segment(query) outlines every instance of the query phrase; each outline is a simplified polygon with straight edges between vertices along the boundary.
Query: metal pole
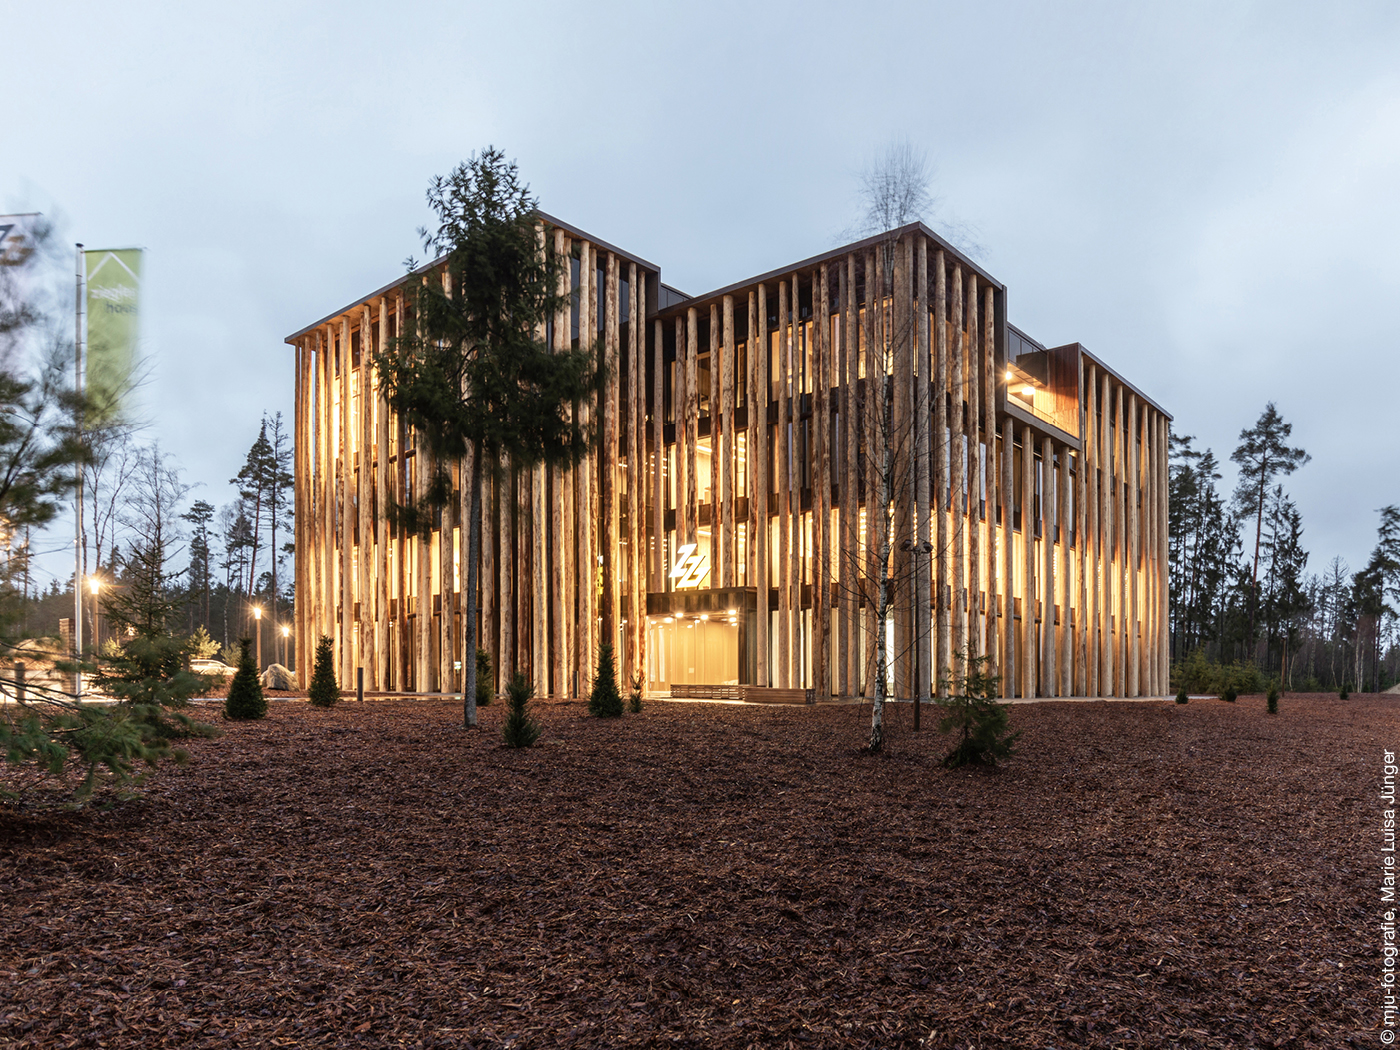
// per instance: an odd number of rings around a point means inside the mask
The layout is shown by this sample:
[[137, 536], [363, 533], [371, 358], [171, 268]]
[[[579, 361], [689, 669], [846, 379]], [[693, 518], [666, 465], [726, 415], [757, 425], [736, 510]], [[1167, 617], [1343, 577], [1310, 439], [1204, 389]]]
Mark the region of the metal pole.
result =
[[[82, 466], [79, 462], [75, 467], [76, 478], [75, 499], [75, 529], [74, 550], [75, 554], [74, 593], [74, 640], [75, 656], [80, 659], [83, 647], [82, 618], [82, 569], [84, 550], [82, 526], [83, 514], [83, 485]], [[75, 391], [81, 399], [83, 389], [82, 363], [83, 359], [84, 293], [84, 253], [82, 243], [76, 244], [75, 291]], [[81, 700], [83, 692], [83, 677], [80, 669], [75, 674], [75, 696]], [[76, 426], [79, 442], [82, 438], [82, 411], [80, 402], [76, 410]]]

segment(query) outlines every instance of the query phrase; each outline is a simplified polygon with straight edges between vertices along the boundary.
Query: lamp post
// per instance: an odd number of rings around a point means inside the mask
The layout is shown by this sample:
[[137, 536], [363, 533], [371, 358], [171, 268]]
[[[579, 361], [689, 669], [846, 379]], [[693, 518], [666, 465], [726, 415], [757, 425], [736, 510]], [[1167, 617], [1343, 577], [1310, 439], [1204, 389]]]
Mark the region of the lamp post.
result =
[[289, 625], [283, 624], [281, 627], [282, 640], [282, 663], [284, 667], [290, 668], [289, 653], [289, 638], [291, 629]]
[[100, 652], [100, 607], [98, 600], [100, 589], [100, 579], [94, 575], [89, 579], [89, 588], [92, 595], [94, 619], [93, 642], [95, 652]]
[[261, 651], [261, 621], [262, 611], [260, 607], [254, 606], [253, 611], [256, 623], [256, 663], [258, 672], [260, 675], [262, 670]]

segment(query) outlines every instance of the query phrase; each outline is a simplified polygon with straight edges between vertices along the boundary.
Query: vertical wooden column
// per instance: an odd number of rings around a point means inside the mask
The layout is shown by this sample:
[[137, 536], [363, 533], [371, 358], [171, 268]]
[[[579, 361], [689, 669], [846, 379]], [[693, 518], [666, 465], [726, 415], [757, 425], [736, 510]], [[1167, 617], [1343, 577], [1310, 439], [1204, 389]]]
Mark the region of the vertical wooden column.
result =
[[352, 682], [357, 654], [355, 646], [353, 597], [354, 575], [354, 534], [356, 521], [355, 492], [352, 398], [353, 357], [350, 338], [349, 315], [342, 315], [339, 321], [340, 391], [341, 399], [339, 441], [339, 505], [340, 575], [337, 604], [340, 614], [340, 638], [339, 647], [343, 680]]
[[944, 696], [943, 684], [951, 673], [953, 644], [951, 604], [951, 528], [948, 516], [951, 505], [949, 478], [949, 311], [946, 260], [940, 249], [934, 256], [934, 333], [936, 360], [933, 378], [933, 492], [931, 517], [934, 530], [932, 542], [936, 551], [935, 603], [936, 607], [936, 659], [934, 667], [934, 684], [938, 696]]
[[1057, 696], [1055, 629], [1055, 608], [1058, 590], [1056, 579], [1054, 534], [1057, 525], [1055, 496], [1056, 482], [1054, 443], [1050, 437], [1042, 437], [1041, 444], [1040, 477], [1041, 485], [1040, 514], [1041, 571], [1042, 577], [1040, 617], [1041, 667], [1039, 676], [1042, 696]]
[[[294, 564], [294, 584], [297, 602], [294, 608], [293, 636], [297, 655], [291, 666], [298, 671], [304, 666], [306, 611], [312, 603], [307, 571], [312, 557], [312, 549], [306, 538], [306, 527], [311, 516], [308, 504], [308, 474], [305, 461], [307, 447], [305, 437], [306, 400], [309, 394], [306, 365], [308, 350], [305, 339], [294, 344], [295, 377], [293, 475], [293, 511], [294, 515], [293, 540], [297, 554]], [[310, 676], [302, 670], [301, 679], [304, 683]]]
[[686, 436], [686, 484], [685, 495], [687, 526], [687, 542], [700, 545], [699, 524], [699, 490], [698, 467], [699, 413], [698, 368], [698, 311], [692, 307], [687, 310], [686, 323], [685, 388], [684, 421]]
[[500, 581], [498, 627], [496, 688], [502, 689], [516, 669], [518, 663], [515, 647], [515, 605], [520, 576], [516, 569], [516, 538], [514, 526], [514, 510], [516, 503], [513, 466], [508, 453], [502, 453], [499, 465], [499, 474], [496, 487], [499, 547], [499, 577]]
[[[439, 570], [440, 612], [437, 624], [437, 675], [438, 691], [446, 693], [455, 691], [454, 653], [458, 650], [455, 644], [455, 612], [458, 560], [453, 531], [457, 529], [460, 498], [452, 498], [449, 492], [449, 499], [441, 511], [438, 539], [439, 553]], [[444, 462], [442, 467], [450, 479], [456, 472], [457, 480], [461, 478], [461, 463]], [[465, 566], [464, 553], [460, 565]], [[456, 490], [460, 493], [460, 485], [455, 485]]]
[[[573, 690], [578, 696], [587, 693], [596, 669], [597, 619], [597, 453], [585, 454], [576, 469], [576, 514], [578, 543], [575, 582], [577, 589], [577, 675]], [[580, 243], [579, 324], [579, 346], [588, 352], [593, 363], [597, 364], [597, 334], [596, 247], [586, 242]], [[591, 429], [595, 421], [595, 396], [591, 393], [580, 401], [579, 410], [584, 426]]]
[[826, 699], [833, 693], [829, 655], [831, 552], [831, 418], [830, 414], [831, 370], [830, 278], [828, 264], [823, 264], [814, 279], [813, 329], [816, 335], [814, 349], [813, 466], [814, 470], [813, 515], [813, 580], [812, 603], [813, 635], [813, 686], [818, 697]]
[[535, 652], [532, 643], [534, 615], [535, 571], [534, 511], [533, 504], [535, 468], [518, 464], [516, 470], [516, 509], [515, 532], [516, 562], [516, 609], [514, 618], [516, 631], [515, 643], [517, 667], [539, 689], [547, 675], [547, 669], [537, 668], [534, 663]]
[[[718, 530], [719, 568], [717, 586], [728, 589], [735, 586], [735, 540], [733, 467], [735, 452], [734, 417], [734, 367], [735, 361], [734, 300], [732, 295], [725, 295], [722, 302], [722, 338], [719, 350], [719, 391], [721, 436], [717, 449], [712, 436], [712, 455], [717, 458], [719, 469], [718, 502], [720, 521]], [[712, 342], [714, 338], [714, 320], [712, 307]], [[712, 403], [711, 415], [713, 421], [715, 413]], [[712, 360], [712, 374], [716, 368]]]
[[881, 291], [875, 251], [867, 251], [864, 260], [864, 308], [862, 335], [865, 371], [863, 444], [866, 464], [864, 483], [865, 534], [865, 561], [863, 595], [865, 604], [865, 652], [863, 682], [865, 697], [873, 697], [875, 688], [877, 632], [883, 628], [879, 622], [878, 597], [880, 574], [883, 570], [878, 561], [879, 535], [884, 523], [883, 511], [880, 506], [882, 461], [879, 436], [882, 426], [883, 355], [878, 344], [876, 319], [881, 307]]
[[756, 586], [757, 613], [756, 634], [756, 684], [763, 688], [770, 684], [769, 638], [770, 634], [769, 559], [769, 528], [768, 495], [769, 491], [768, 410], [770, 399], [769, 364], [769, 340], [765, 286], [759, 283], [756, 290], [756, 305], [751, 299], [750, 340], [754, 395], [750, 402], [749, 457], [754, 511], [750, 515], [751, 542], [754, 549], [754, 579]]
[[1116, 525], [1114, 571], [1115, 607], [1117, 614], [1114, 659], [1115, 696], [1128, 696], [1127, 687], [1128, 634], [1130, 615], [1127, 599], [1128, 593], [1127, 573], [1129, 563], [1127, 539], [1129, 534], [1126, 494], [1131, 483], [1127, 468], [1130, 441], [1127, 430], [1124, 387], [1119, 383], [1115, 390], [1114, 485], [1114, 520]]
[[358, 545], [358, 666], [364, 668], [366, 681], [372, 684], [375, 679], [375, 640], [374, 631], [375, 565], [371, 505], [371, 483], [374, 455], [372, 435], [373, 412], [372, 387], [373, 325], [370, 304], [361, 305], [360, 343], [361, 349], [358, 373], [358, 419], [354, 438], [358, 454], [358, 468], [355, 473]]
[[[618, 468], [620, 433], [620, 401], [619, 350], [620, 336], [618, 256], [608, 251], [606, 260], [604, 308], [605, 403], [603, 407], [602, 442], [599, 452], [602, 482], [601, 516], [603, 525], [601, 541], [604, 629], [600, 637], [614, 648], [614, 668], [623, 668], [619, 655], [624, 650], [619, 632], [621, 615], [620, 588]], [[621, 689], [626, 692], [626, 681], [624, 676]]]
[[1126, 498], [1127, 504], [1126, 581], [1127, 585], [1125, 599], [1127, 632], [1125, 659], [1126, 667], [1125, 696], [1139, 696], [1140, 679], [1139, 648], [1140, 614], [1139, 590], [1140, 580], [1140, 530], [1139, 495], [1141, 490], [1138, 398], [1131, 394], [1127, 399], [1128, 423], [1124, 438], [1128, 442]]
[[791, 403], [790, 371], [792, 360], [791, 332], [789, 316], [789, 286], [786, 280], [779, 282], [778, 331], [779, 354], [777, 388], [778, 413], [776, 470], [778, 483], [778, 541], [775, 556], [778, 562], [778, 618], [776, 664], [777, 688], [791, 688], [790, 668], [791, 646], [790, 640], [792, 556], [790, 545], [791, 488], [789, 482], [789, 464], [791, 441], [789, 434]]
[[333, 640], [335, 667], [340, 667], [337, 573], [338, 546], [337, 542], [339, 450], [334, 436], [337, 426], [335, 411], [335, 340], [330, 325], [318, 331], [318, 483], [318, 532], [320, 561], [318, 601], [318, 635], [329, 637]]
[[1037, 603], [1045, 582], [1037, 579], [1039, 575], [1036, 564], [1036, 542], [1035, 535], [1039, 516], [1035, 498], [1036, 476], [1034, 435], [1029, 425], [1022, 425], [1022, 490], [1021, 513], [1023, 554], [1022, 579], [1022, 696], [1029, 698], [1037, 695], [1037, 669], [1039, 665]]
[[930, 697], [934, 675], [931, 645], [931, 619], [930, 596], [931, 579], [930, 478], [930, 417], [931, 375], [928, 264], [928, 241], [921, 232], [915, 232], [913, 252], [914, 369], [910, 378], [913, 395], [913, 450], [914, 464], [912, 497], [916, 519], [913, 565], [913, 631], [915, 675], [913, 685], [914, 694], [922, 703]]
[[[1002, 637], [1000, 674], [1003, 697], [1009, 698], [1023, 694], [1018, 691], [1018, 656], [1015, 609], [1018, 589], [1016, 579], [1018, 568], [1015, 545], [1014, 422], [1008, 413], [1002, 425], [1001, 476], [1001, 503], [1000, 510], [1002, 561], [1004, 569], [1004, 581], [1001, 603], [1002, 618], [1000, 626]], [[1024, 580], [1019, 589], [1024, 594]]]
[[986, 478], [987, 584], [985, 637], [990, 673], [1001, 676], [1002, 650], [1000, 644], [1001, 636], [999, 582], [1007, 564], [1004, 553], [1005, 531], [998, 528], [998, 444], [996, 422], [995, 290], [990, 285], [983, 290], [982, 337], [983, 430], [986, 446]]
[[640, 330], [646, 313], [639, 306], [638, 270], [635, 263], [629, 263], [628, 277], [627, 458], [627, 538], [628, 624], [624, 684], [630, 688], [636, 682], [641, 689], [645, 687], [645, 659], [643, 653], [646, 638], [645, 577], [645, 557], [646, 531], [643, 519], [642, 480], [645, 475], [642, 465], [645, 443], [642, 437], [645, 425], [644, 400], [641, 393], [645, 375], [642, 359], [645, 349], [645, 340]]
[[[674, 322], [675, 364], [672, 397], [675, 459], [674, 500], [676, 546], [680, 546], [694, 542], [695, 525], [689, 518], [689, 493], [692, 485], [688, 449], [689, 439], [687, 382], [688, 378], [686, 318], [678, 315]], [[672, 567], [669, 563], [676, 560], [673, 551], [665, 569], [668, 574]]]
[[658, 319], [654, 324], [652, 387], [652, 445], [653, 467], [651, 475], [652, 489], [652, 523], [653, 549], [651, 561], [652, 592], [665, 591], [665, 505], [664, 476], [667, 472], [667, 455], [664, 440], [664, 362], [662, 322]]
[[1099, 450], [1099, 531], [1097, 540], [1100, 590], [1099, 671], [1098, 696], [1114, 695], [1113, 661], [1112, 572], [1113, 538], [1113, 504], [1112, 445], [1113, 427], [1110, 377], [1105, 371], [1100, 383], [1098, 446]]
[[841, 419], [843, 434], [841, 445], [840, 512], [841, 541], [838, 574], [840, 583], [839, 672], [839, 693], [842, 698], [854, 697], [860, 690], [859, 631], [856, 619], [859, 609], [859, 512], [857, 434], [859, 378], [859, 310], [856, 293], [856, 258], [852, 252], [842, 260], [839, 281], [842, 316], [841, 343]]
[[981, 511], [982, 489], [980, 422], [980, 389], [983, 372], [981, 361], [983, 350], [980, 339], [978, 282], [975, 274], [970, 274], [966, 296], [967, 308], [967, 370], [966, 374], [967, 408], [966, 440], [968, 465], [967, 525], [968, 549], [967, 642], [976, 656], [985, 651], [982, 630]]
[[[548, 670], [542, 668], [537, 672], [536, 687], [539, 695], [570, 696], [574, 670], [572, 637], [575, 628], [574, 599], [576, 584], [575, 562], [576, 556], [574, 509], [574, 468], [567, 466], [554, 466], [548, 469], [548, 483], [552, 498], [547, 502], [554, 570], [546, 573], [552, 640]], [[563, 298], [553, 316], [551, 351], [557, 355], [571, 349], [570, 286], [570, 241], [562, 229], [553, 230], [553, 254], [559, 265], [555, 293]], [[572, 419], [574, 406], [565, 407], [566, 419]], [[579, 345], [585, 345], [581, 328]]]
[[720, 349], [720, 320], [718, 304], [711, 303], [708, 317], [709, 397], [708, 421], [709, 425], [710, 468], [709, 473], [709, 542], [702, 545], [710, 560], [710, 588], [719, 588], [722, 575], [721, 566], [724, 556], [722, 552], [723, 506], [721, 491], [722, 411]]
[[[433, 605], [431, 589], [431, 550], [429, 541], [415, 530], [412, 534], [414, 576], [415, 614], [411, 652], [414, 664], [414, 691], [420, 693], [431, 692], [433, 688], [430, 671], [431, 641], [430, 629], [433, 622]], [[430, 469], [430, 456], [416, 428], [413, 433], [414, 447], [411, 499], [416, 507], [424, 494], [426, 479]]]
[[747, 588], [756, 586], [755, 550], [758, 541], [759, 525], [755, 484], [759, 446], [757, 436], [761, 421], [766, 422], [766, 395], [760, 399], [758, 379], [759, 350], [763, 344], [758, 324], [756, 291], [749, 291], [747, 301], [745, 399], [747, 428], [746, 444], [747, 458], [745, 476], [745, 491], [748, 503], [745, 579]]
[[[389, 659], [389, 610], [388, 585], [390, 540], [389, 535], [389, 434], [390, 412], [383, 382], [376, 369], [375, 397], [376, 425], [376, 453], [374, 489], [375, 503], [376, 623], [375, 636], [377, 671], [375, 683], [380, 690], [391, 690]], [[386, 296], [379, 299], [379, 348], [387, 350], [391, 340], [389, 324], [390, 302]]]
[[894, 677], [893, 696], [900, 699], [910, 698], [913, 692], [912, 609], [912, 552], [914, 487], [913, 438], [913, 320], [909, 294], [910, 268], [907, 256], [910, 242], [907, 237], [894, 243], [890, 287], [891, 427], [886, 437], [892, 474], [890, 496], [893, 506], [894, 539], [891, 552], [892, 576], [897, 581], [892, 595], [894, 630], [894, 644], [889, 655]]
[[1062, 444], [1059, 451], [1057, 494], [1057, 535], [1059, 549], [1057, 563], [1057, 600], [1059, 608], [1059, 620], [1057, 670], [1058, 696], [1073, 696], [1073, 635], [1071, 625], [1071, 598], [1074, 589], [1070, 539], [1071, 529], [1070, 448]]
[[1158, 501], [1158, 512], [1161, 525], [1158, 548], [1159, 570], [1161, 585], [1159, 596], [1159, 644], [1158, 653], [1159, 689], [1163, 694], [1170, 691], [1170, 641], [1168, 617], [1169, 555], [1168, 515], [1169, 511], [1169, 460], [1170, 420], [1164, 416], [1161, 421], [1162, 435], [1158, 453], [1159, 490]]
[[950, 451], [950, 507], [952, 538], [952, 657], [951, 672], [956, 678], [963, 670], [962, 660], [967, 639], [966, 548], [967, 501], [966, 470], [966, 451], [964, 438], [965, 400], [966, 320], [962, 268], [956, 264], [953, 270], [952, 301], [951, 394], [949, 443]]
[[1100, 438], [1101, 425], [1098, 416], [1097, 370], [1093, 363], [1088, 363], [1084, 387], [1087, 397], [1083, 443], [1084, 451], [1081, 467], [1086, 477], [1082, 489], [1086, 505], [1085, 529], [1081, 555], [1087, 584], [1086, 621], [1085, 696], [1102, 696], [1100, 673], [1100, 638], [1103, 604], [1100, 582], [1101, 576], [1101, 557], [1099, 511], [1099, 476], [1101, 467]]
[[1089, 426], [1081, 425], [1081, 451], [1076, 455], [1074, 496], [1075, 514], [1075, 559], [1077, 590], [1075, 617], [1075, 695], [1091, 696], [1089, 689], [1089, 646], [1090, 624], [1092, 620], [1091, 567], [1090, 551], [1092, 543], [1089, 527], [1088, 484], [1090, 449]]

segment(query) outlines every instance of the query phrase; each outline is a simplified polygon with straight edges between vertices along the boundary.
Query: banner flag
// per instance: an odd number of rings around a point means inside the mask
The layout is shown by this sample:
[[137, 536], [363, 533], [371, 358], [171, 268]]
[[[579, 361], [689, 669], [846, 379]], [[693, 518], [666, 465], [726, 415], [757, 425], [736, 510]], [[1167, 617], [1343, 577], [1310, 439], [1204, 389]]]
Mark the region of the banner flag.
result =
[[105, 420], [120, 416], [131, 384], [138, 351], [139, 329], [139, 301], [142, 249], [85, 251], [86, 287], [86, 306], [88, 317], [86, 391], [94, 404], [97, 419]]

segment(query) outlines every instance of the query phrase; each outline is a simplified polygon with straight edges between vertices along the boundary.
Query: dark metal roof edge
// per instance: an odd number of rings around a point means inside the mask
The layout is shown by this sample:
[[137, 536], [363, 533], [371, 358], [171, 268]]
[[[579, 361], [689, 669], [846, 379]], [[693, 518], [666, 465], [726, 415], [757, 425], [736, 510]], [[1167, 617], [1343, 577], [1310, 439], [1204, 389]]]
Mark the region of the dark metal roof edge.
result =
[[1006, 287], [979, 265], [969, 259], [921, 221], [889, 230], [747, 279], [689, 298], [683, 302], [656, 312], [655, 316], [666, 315], [675, 310], [693, 308], [698, 305], [759, 283], [765, 283], [798, 271], [807, 270], [830, 260], [874, 245], [892, 236], [897, 238], [910, 231], [921, 231], [936, 243], [938, 247], [952, 255], [963, 265], [1003, 292]]
[[[349, 303], [343, 308], [334, 312], [286, 337], [284, 342], [290, 344], [361, 305], [401, 286], [413, 277], [426, 273], [442, 263], [444, 257], [440, 256], [374, 291]], [[640, 267], [659, 274], [659, 267], [637, 256], [619, 249], [608, 243], [594, 238], [585, 232], [540, 210], [537, 215], [547, 223], [635, 263]]]

